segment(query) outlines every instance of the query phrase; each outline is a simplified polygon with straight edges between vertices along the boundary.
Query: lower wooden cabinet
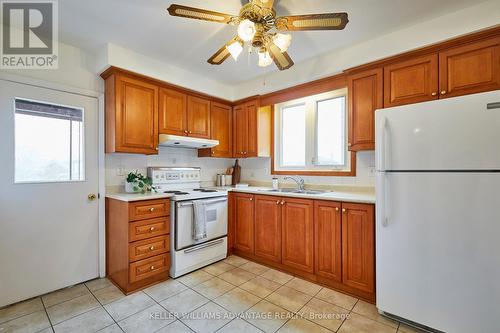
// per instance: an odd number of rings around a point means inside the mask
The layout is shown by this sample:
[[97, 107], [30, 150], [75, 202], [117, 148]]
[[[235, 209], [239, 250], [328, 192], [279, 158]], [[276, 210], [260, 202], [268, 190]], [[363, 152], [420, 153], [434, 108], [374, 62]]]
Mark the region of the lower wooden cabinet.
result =
[[320, 283], [372, 302], [375, 301], [375, 227], [374, 204], [359, 204], [263, 195], [254, 195], [242, 193], [230, 193], [229, 251], [255, 261], [299, 276], [305, 279]]
[[314, 271], [314, 224], [313, 211], [314, 205], [312, 200], [308, 200], [291, 198], [283, 198], [282, 221], [282, 264], [289, 267], [311, 273]]
[[315, 274], [338, 282], [342, 282], [342, 226], [341, 203], [329, 201], [315, 201], [314, 206], [315, 232]]
[[169, 219], [170, 209], [169, 199], [128, 202], [106, 198], [106, 265], [107, 277], [125, 293], [130, 293], [169, 278], [170, 258], [170, 226]]
[[255, 256], [280, 263], [282, 258], [282, 211], [281, 206], [282, 198], [278, 197], [261, 195], [255, 195]]
[[243, 252], [254, 254], [254, 249], [254, 195], [239, 193], [234, 194], [234, 248]]
[[366, 205], [346, 203], [342, 203], [342, 282], [347, 286], [369, 293], [375, 293], [375, 236], [374, 207]]

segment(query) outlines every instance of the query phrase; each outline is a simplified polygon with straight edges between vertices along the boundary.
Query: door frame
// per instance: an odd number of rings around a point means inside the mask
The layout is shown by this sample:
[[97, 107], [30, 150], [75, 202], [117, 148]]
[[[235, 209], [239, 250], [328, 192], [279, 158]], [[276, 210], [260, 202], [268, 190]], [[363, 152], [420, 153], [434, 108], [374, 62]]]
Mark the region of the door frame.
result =
[[96, 99], [98, 106], [98, 194], [98, 242], [99, 246], [98, 251], [98, 265], [99, 275], [101, 278], [106, 276], [105, 266], [106, 268], [105, 239], [105, 159], [104, 146], [105, 142], [104, 123], [104, 93], [96, 91], [84, 89], [53, 82], [7, 73], [0, 71], [0, 80], [27, 85], [35, 87], [88, 97]]

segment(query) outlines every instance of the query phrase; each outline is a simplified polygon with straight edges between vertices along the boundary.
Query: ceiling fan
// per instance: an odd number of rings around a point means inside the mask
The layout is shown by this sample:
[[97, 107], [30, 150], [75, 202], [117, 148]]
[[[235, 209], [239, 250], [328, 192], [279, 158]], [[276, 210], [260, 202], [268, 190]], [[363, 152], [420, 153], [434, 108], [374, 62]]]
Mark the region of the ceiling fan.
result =
[[168, 8], [168, 12], [173, 16], [216, 22], [238, 26], [237, 35], [216, 52], [213, 56], [208, 59], [209, 64], [220, 65], [231, 55], [236, 61], [246, 42], [258, 50], [259, 66], [264, 67], [269, 66], [274, 62], [281, 71], [292, 67], [294, 63], [287, 52], [290, 45], [292, 36], [282, 32], [293, 31], [320, 30], [343, 30], [348, 22], [348, 13], [333, 13], [287, 16], [277, 16], [273, 8], [274, 0], [251, 0], [242, 7], [238, 16], [235, 16], [217, 12], [174, 4]]

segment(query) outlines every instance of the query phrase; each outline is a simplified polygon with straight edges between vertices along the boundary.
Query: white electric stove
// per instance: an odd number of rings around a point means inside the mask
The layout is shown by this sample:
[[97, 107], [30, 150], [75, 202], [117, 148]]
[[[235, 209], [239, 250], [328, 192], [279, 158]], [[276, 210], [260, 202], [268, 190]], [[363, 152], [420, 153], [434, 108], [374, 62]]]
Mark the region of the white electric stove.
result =
[[[150, 167], [147, 174], [153, 181], [153, 185], [158, 193], [170, 193], [174, 194], [171, 199], [170, 244], [171, 261], [170, 276], [176, 278], [217, 261], [224, 259], [227, 255], [227, 220], [228, 214], [227, 191], [223, 190], [201, 187], [201, 169], [194, 167], [179, 168], [175, 167]], [[206, 206], [207, 226], [207, 238], [200, 240], [194, 240], [192, 236], [192, 229], [194, 220], [193, 201], [203, 200]]]

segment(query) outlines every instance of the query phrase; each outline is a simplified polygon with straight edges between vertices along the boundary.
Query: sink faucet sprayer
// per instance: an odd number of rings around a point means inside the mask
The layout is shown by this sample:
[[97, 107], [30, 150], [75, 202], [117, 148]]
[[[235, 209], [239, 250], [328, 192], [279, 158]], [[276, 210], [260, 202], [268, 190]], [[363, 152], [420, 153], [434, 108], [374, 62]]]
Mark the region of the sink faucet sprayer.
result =
[[294, 181], [297, 185], [297, 190], [301, 192], [303, 192], [305, 189], [305, 180], [298, 176], [292, 177], [294, 176], [287, 176], [283, 178], [285, 180], [289, 179]]

